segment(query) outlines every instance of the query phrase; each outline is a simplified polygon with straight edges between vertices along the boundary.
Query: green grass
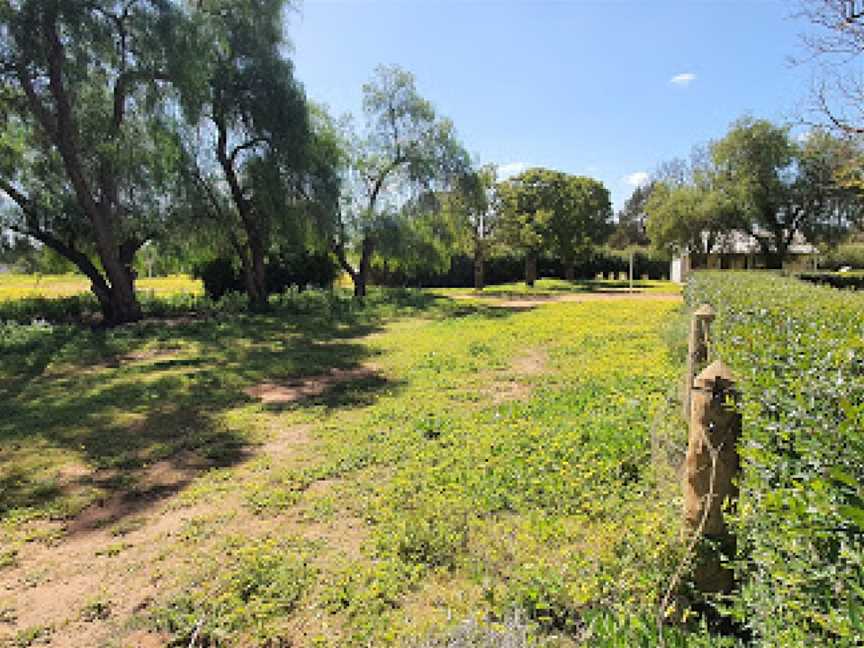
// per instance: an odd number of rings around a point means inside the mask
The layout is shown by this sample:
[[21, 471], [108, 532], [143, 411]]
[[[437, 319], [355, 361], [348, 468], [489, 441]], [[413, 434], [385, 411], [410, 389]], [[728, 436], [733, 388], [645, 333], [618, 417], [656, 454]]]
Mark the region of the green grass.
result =
[[[654, 645], [656, 606], [681, 555], [677, 485], [670, 465], [656, 460], [655, 442], [685, 443], [671, 395], [682, 367], [661, 340], [679, 306], [669, 300], [557, 303], [520, 311], [454, 300], [430, 292], [374, 291], [365, 305], [319, 293], [283, 299], [266, 315], [220, 314], [170, 325], [148, 322], [101, 332], [72, 325], [5, 325], [0, 373], [0, 545], [14, 548], [6, 570], [34, 555], [34, 546], [67, 544], [94, 503], [123, 499], [124, 507], [87, 548], [96, 564], [130, 575], [83, 598], [89, 631], [103, 624], [107, 635], [121, 637], [135, 628], [158, 632], [169, 645], [188, 646], [192, 635], [219, 645], [266, 645], [289, 637], [302, 646], [411, 645], [452, 631], [464, 622], [504, 621], [520, 610], [532, 635], [566, 647], [591, 636], [594, 645]], [[260, 383], [296, 384], [304, 378], [361, 367], [368, 371], [297, 402], [262, 404], [243, 391]], [[157, 600], [131, 617], [119, 613], [136, 580], [159, 583]], [[151, 467], [167, 464], [182, 471], [170, 485], [154, 484]], [[61, 634], [79, 627], [56, 618], [43, 621]], [[14, 605], [27, 591], [0, 595], [0, 608]], [[668, 645], [682, 645], [683, 629], [669, 629]], [[696, 627], [688, 645], [709, 640]], [[80, 620], [83, 602], [69, 616]], [[170, 533], [160, 530], [178, 515]]]
[[[627, 293], [630, 289], [630, 282], [625, 280], [611, 280], [607, 279], [567, 281], [559, 279], [539, 279], [532, 288], [521, 282], [488, 286], [481, 292], [485, 296], [499, 296], [503, 297], [512, 296], [556, 296], [571, 293]], [[653, 280], [634, 280], [633, 288], [636, 292], [654, 294], [671, 294], [676, 295], [681, 293], [681, 285], [669, 281]], [[434, 293], [448, 295], [474, 293], [473, 290], [461, 288], [453, 289], [433, 289]]]

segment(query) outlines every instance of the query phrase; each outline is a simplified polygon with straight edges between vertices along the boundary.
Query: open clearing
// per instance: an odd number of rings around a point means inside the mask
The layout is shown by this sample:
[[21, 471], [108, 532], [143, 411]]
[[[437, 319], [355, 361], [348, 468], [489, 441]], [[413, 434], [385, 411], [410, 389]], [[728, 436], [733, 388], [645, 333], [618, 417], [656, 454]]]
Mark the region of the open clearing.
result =
[[573, 645], [605, 631], [609, 618], [648, 620], [680, 553], [674, 479], [651, 462], [652, 434], [668, 409], [680, 368], [660, 338], [681, 302], [676, 296], [583, 295], [519, 305], [398, 291], [359, 307], [314, 294], [267, 315], [214, 317], [167, 328], [146, 322], [107, 332], [64, 326], [30, 326], [5, 343], [0, 379], [0, 637], [14, 646], [48, 642], [53, 646], [149, 646], [198, 644], [324, 646], [395, 645], [439, 635], [466, 619], [500, 617], [518, 607], [557, 645]]

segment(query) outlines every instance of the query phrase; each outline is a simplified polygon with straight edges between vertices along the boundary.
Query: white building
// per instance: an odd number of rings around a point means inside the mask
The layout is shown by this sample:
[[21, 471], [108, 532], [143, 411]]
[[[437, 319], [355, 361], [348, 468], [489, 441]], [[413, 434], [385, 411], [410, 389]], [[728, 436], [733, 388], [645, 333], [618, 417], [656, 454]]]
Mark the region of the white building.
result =
[[[766, 269], [768, 265], [756, 238], [749, 234], [741, 231], [733, 231], [720, 237], [714, 243], [708, 253], [691, 253], [687, 251], [672, 258], [670, 270], [670, 280], [683, 284], [691, 270], [707, 269], [716, 270], [735, 270]], [[788, 249], [787, 257], [783, 262], [783, 269], [793, 271], [815, 269], [817, 264], [818, 252], [817, 248], [808, 242], [800, 233], [796, 233]], [[708, 233], [703, 233], [703, 250], [707, 245]]]

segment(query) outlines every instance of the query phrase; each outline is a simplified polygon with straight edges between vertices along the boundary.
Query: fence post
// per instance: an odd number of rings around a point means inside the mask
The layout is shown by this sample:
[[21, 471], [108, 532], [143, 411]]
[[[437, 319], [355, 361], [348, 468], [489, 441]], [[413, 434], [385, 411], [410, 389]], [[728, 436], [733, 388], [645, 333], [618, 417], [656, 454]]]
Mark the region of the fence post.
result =
[[733, 583], [733, 574], [721, 564], [721, 554], [734, 555], [734, 538], [728, 531], [723, 514], [724, 505], [737, 499], [738, 492], [735, 481], [739, 468], [737, 445], [741, 430], [741, 418], [735, 407], [737, 396], [734, 377], [728, 367], [717, 360], [698, 375], [693, 385], [689, 436], [683, 481], [684, 497], [684, 520], [687, 527], [693, 534], [699, 534], [710, 542], [701, 542], [693, 573], [695, 587], [702, 592], [729, 592]]
[[714, 309], [709, 304], [703, 304], [693, 314], [688, 339], [688, 346], [687, 365], [683, 399], [683, 417], [689, 421], [691, 410], [691, 392], [694, 378], [700, 365], [707, 362], [709, 353], [709, 342], [710, 326], [716, 316]]

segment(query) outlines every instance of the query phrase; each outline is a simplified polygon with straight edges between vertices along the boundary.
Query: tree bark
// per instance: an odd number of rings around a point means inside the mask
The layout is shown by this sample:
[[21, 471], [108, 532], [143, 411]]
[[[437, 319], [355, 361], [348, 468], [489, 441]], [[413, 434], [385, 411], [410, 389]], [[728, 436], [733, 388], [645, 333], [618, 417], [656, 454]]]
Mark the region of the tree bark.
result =
[[482, 291], [485, 284], [484, 280], [485, 266], [485, 261], [482, 249], [480, 246], [475, 247], [474, 266], [474, 287], [476, 291]]
[[[109, 326], [141, 320], [142, 312], [134, 291], [134, 279], [130, 258], [128, 264], [121, 259], [123, 246], [118, 245], [114, 227], [118, 214], [106, 198], [97, 200], [86, 178], [78, 147], [78, 136], [74, 120], [71, 100], [63, 79], [64, 48], [55, 23], [56, 15], [47, 12], [43, 17], [42, 30], [47, 43], [48, 87], [55, 111], [49, 110], [35, 91], [32, 79], [23, 65], [19, 66], [18, 76], [33, 113], [58, 151], [79, 204], [87, 215], [94, 231], [96, 248], [107, 279], [107, 298], [103, 284], [94, 284], [94, 292], [100, 300], [105, 324]], [[107, 185], [103, 193], [107, 196], [113, 193]], [[131, 255], [136, 251], [134, 246]]]
[[235, 166], [236, 154], [242, 147], [238, 147], [230, 156], [228, 152], [228, 128], [221, 116], [217, 115], [212, 118], [218, 130], [217, 157], [230, 190], [231, 196], [246, 235], [249, 258], [244, 260], [244, 276], [248, 298], [253, 310], [267, 310], [269, 296], [266, 279], [266, 245], [256, 218], [254, 207], [244, 194]]
[[525, 282], [528, 287], [533, 287], [537, 279], [537, 255], [532, 253], [526, 256], [525, 265]]
[[364, 298], [367, 293], [367, 288], [368, 278], [372, 255], [374, 251], [374, 241], [371, 236], [367, 234], [362, 241], [361, 252], [361, 257], [357, 272], [352, 278], [354, 282], [354, 296], [358, 298]]

